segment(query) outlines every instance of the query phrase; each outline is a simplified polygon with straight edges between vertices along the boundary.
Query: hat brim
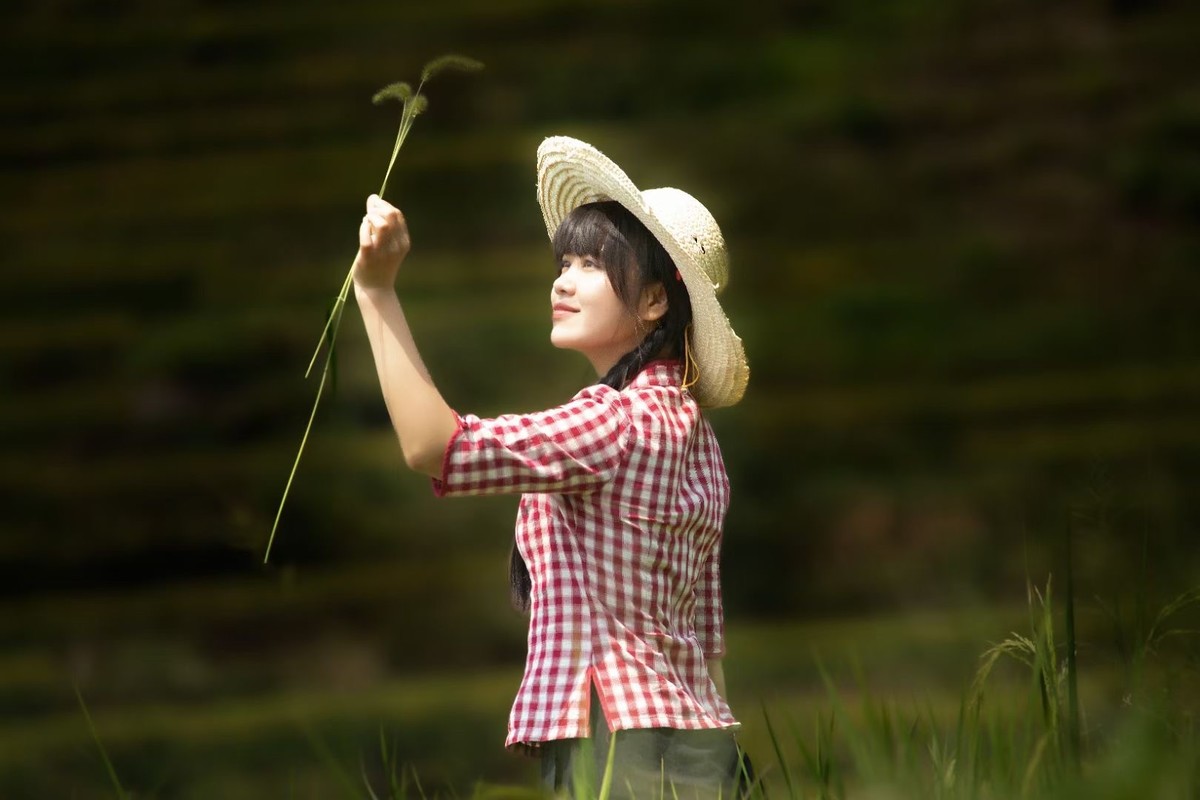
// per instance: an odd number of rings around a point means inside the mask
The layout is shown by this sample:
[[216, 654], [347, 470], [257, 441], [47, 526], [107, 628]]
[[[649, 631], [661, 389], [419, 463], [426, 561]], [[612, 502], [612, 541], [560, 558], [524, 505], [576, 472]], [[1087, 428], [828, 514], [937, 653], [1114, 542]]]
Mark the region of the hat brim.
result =
[[[693, 316], [690, 346], [699, 370], [699, 378], [692, 390], [701, 406], [720, 407], [736, 404], [742, 397], [749, 379], [749, 370], [742, 341], [736, 334], [717, 298], [717, 289], [700, 266], [696, 241], [655, 214], [652, 200], [680, 190], [654, 188], [643, 193], [613, 161], [590, 145], [570, 137], [548, 137], [538, 149], [537, 167], [538, 175], [537, 195], [548, 234], [552, 240], [560, 224], [575, 209], [588, 203], [609, 200], [616, 201], [635, 215], [666, 250], [679, 270], [688, 291]], [[685, 195], [690, 201], [703, 210], [697, 201]], [[712, 230], [719, 234], [713, 221]], [[711, 215], [704, 214], [711, 223]]]

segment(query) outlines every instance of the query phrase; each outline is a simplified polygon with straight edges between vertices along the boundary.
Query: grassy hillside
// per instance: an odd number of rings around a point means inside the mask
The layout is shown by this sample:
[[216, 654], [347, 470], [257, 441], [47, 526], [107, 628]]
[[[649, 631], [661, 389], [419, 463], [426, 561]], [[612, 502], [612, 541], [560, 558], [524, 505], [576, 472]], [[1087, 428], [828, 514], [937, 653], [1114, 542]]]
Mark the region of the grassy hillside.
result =
[[[36, 591], [45, 572], [101, 584], [97, 558], [121, 577], [235, 570], [262, 543], [314, 389], [299, 378], [352, 248], [357, 208], [381, 175], [395, 113], [366, 102], [379, 84], [414, 75], [427, 56], [460, 49], [490, 64], [481, 76], [440, 78], [400, 165], [394, 196], [410, 216], [417, 247], [401, 284], [429, 362], [455, 406], [484, 413], [556, 403], [588, 379], [584, 365], [545, 346], [546, 249], [532, 192], [532, 151], [542, 135], [565, 131], [596, 142], [642, 182], [683, 184], [709, 203], [727, 231], [735, 270], [727, 305], [751, 352], [755, 382], [744, 406], [715, 415], [739, 493], [731, 528], [761, 540], [743, 558], [822, 555], [864, 502], [889, 505], [887, 528], [921, 529], [925, 514], [958, 516], [981, 536], [980, 553], [1014, 539], [1009, 514], [1026, 513], [1034, 530], [1056, 533], [1075, 487], [1102, 471], [1117, 504], [1134, 505], [1164, 542], [1185, 542], [1198, 517], [1184, 482], [1198, 455], [1196, 221], [1200, 173], [1191, 139], [1200, 124], [1189, 52], [1196, 14], [1184, 5], [1141, 8], [1074, 2], [1047, 12], [1038, 3], [763, 4], [737, 15], [720, 3], [616, 5], [598, 11], [536, 2], [514, 4], [209, 4], [24, 7], [3, 37], [18, 69], [3, 80], [4, 272], [10, 304], [0, 329], [6, 395], [0, 403], [10, 592]], [[284, 525], [281, 563], [458, 547], [464, 522], [505, 529], [508, 506], [445, 510], [398, 470], [353, 313], [348, 315], [338, 379]], [[805, 545], [777, 530], [803, 519]]]
[[[576, 3], [535, 0], [445, 2], [10, 2], [0, 41], [10, 67], [0, 75], [0, 283], [7, 301], [0, 327], [0, 752], [13, 764], [28, 733], [32, 767], [12, 770], [12, 785], [48, 773], [80, 751], [73, 679], [110, 719], [128, 701], [131, 722], [109, 722], [113, 745], [154, 773], [157, 746], [182, 765], [191, 734], [170, 731], [173, 714], [209, 749], [195, 763], [229, 763], [225, 737], [246, 725], [286, 764], [312, 756], [284, 724], [292, 699], [358, 743], [364, 703], [412, 716], [412, 752], [443, 755], [450, 731], [478, 730], [481, 773], [515, 775], [494, 747], [522, 646], [521, 622], [502, 607], [514, 500], [439, 501], [401, 464], [354, 308], [345, 316], [334, 395], [327, 398], [291, 497], [270, 567], [260, 557], [317, 386], [302, 375], [352, 254], [364, 196], [379, 186], [398, 116], [368, 100], [386, 82], [414, 79], [427, 58], [458, 50], [488, 64], [479, 76], [440, 76], [400, 158], [389, 196], [406, 210], [415, 243], [399, 287], [428, 365], [454, 407], [482, 414], [547, 407], [592, 379], [583, 360], [548, 347], [546, 301], [552, 266], [534, 194], [534, 150], [544, 135], [574, 134], [613, 156], [640, 185], [686, 187], [714, 211], [731, 249], [733, 279], [724, 303], [751, 356], [752, 382], [743, 404], [712, 414], [734, 485], [725, 559], [727, 607], [735, 619], [780, 618], [789, 659], [807, 652], [797, 616], [1009, 602], [1030, 575], [1059, 571], [1065, 530], [1075, 530], [1081, 596], [1128, 602], [1138, 586], [1168, 596], [1196, 582], [1200, 517], [1200, 73], [1194, 54], [1200, 11], [1186, 2], [984, 0]], [[768, 667], [749, 667], [741, 698], [748, 710], [769, 690], [815, 692], [811, 672], [795, 687]], [[428, 671], [463, 670], [463, 693], [426, 682]], [[432, 695], [474, 716], [445, 721]], [[201, 774], [163, 779], [205, 793]]]

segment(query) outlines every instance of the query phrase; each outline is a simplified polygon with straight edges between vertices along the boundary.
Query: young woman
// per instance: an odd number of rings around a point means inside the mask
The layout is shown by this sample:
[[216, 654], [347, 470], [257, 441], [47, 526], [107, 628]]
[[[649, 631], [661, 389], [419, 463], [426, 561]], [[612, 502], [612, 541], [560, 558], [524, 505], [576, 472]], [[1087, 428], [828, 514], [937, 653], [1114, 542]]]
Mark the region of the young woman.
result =
[[724, 635], [718, 558], [730, 489], [718, 444], [700, 409], [738, 403], [749, 377], [743, 348], [715, 297], [728, 279], [725, 243], [711, 214], [691, 196], [674, 188], [639, 191], [617, 165], [587, 144], [565, 137], [548, 138], [538, 150], [538, 196], [558, 266], [550, 297], [552, 344], [582, 352], [599, 378], [564, 405], [541, 412], [484, 419], [450, 409], [422, 363], [393, 285], [411, 242], [400, 211], [373, 195], [360, 228], [354, 282], [385, 401], [408, 466], [431, 476], [439, 496], [520, 493], [512, 574], [514, 601], [530, 615], [526, 670], [510, 716], [507, 746], [540, 756], [546, 787], [563, 791], [582, 781], [598, 785], [611, 749], [614, 757], [612, 788], [620, 796], [730, 796], [742, 771], [733, 732], [738, 726], [724, 697]]

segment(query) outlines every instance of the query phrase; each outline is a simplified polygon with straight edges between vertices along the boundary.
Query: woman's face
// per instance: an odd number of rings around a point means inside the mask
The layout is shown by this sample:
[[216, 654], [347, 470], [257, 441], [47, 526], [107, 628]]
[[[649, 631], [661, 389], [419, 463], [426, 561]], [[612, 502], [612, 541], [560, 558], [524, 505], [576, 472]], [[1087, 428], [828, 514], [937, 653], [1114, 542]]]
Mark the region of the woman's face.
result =
[[561, 258], [560, 273], [552, 285], [552, 319], [551, 342], [557, 347], [576, 350], [588, 358], [599, 375], [603, 375], [624, 355], [635, 347], [644, 336], [648, 326], [640, 321], [637, 312], [628, 308], [613, 288], [603, 265], [594, 257], [568, 253]]

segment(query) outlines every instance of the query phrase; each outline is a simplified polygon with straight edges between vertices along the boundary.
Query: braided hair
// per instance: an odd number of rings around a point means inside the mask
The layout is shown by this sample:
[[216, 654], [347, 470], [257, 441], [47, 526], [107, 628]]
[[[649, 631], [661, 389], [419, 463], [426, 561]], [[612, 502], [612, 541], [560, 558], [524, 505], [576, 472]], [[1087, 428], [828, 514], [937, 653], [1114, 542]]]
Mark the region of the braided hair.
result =
[[[657, 358], [679, 358], [685, 355], [686, 338], [692, 315], [690, 299], [673, 261], [662, 245], [633, 213], [615, 201], [602, 201], [583, 205], [573, 210], [559, 226], [552, 240], [556, 265], [567, 253], [596, 258], [602, 266], [614, 291], [634, 315], [643, 289], [657, 282], [662, 284], [667, 297], [667, 311], [635, 347], [623, 355], [598, 382], [620, 391], [640, 373], [647, 363]], [[510, 599], [515, 609], [528, 612], [532, 583], [527, 567], [514, 544], [510, 559]]]

